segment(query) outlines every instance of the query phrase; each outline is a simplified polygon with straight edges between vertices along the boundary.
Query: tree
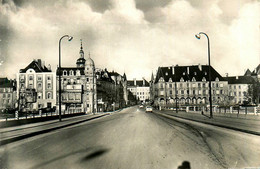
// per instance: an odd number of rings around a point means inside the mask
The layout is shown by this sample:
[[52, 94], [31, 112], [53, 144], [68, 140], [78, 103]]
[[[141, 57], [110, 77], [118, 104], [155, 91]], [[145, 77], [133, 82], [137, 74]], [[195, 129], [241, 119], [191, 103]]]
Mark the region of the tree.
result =
[[248, 94], [252, 99], [252, 103], [257, 104], [259, 104], [260, 98], [260, 83], [257, 79], [257, 81], [255, 81], [251, 84], [249, 85], [248, 90]]

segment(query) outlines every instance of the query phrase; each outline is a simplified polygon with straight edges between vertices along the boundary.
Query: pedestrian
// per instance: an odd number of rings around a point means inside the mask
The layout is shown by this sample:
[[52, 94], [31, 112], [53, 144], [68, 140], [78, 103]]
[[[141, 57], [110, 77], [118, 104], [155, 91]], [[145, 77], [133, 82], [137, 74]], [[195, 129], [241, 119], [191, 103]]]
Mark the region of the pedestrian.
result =
[[203, 109], [201, 112], [202, 115], [204, 115]]

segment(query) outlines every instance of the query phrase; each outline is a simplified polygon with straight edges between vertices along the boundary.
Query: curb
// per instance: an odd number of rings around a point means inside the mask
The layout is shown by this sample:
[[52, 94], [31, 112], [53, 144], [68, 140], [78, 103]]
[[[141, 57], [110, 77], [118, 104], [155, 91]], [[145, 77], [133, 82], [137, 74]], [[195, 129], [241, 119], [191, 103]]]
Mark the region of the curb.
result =
[[158, 112], [152, 112], [155, 113], [158, 115], [163, 116], [170, 119], [178, 121], [177, 119], [174, 119], [170, 117], [174, 116], [173, 117], [181, 119], [188, 120], [201, 123], [209, 125], [211, 125], [215, 126], [229, 129], [242, 132], [255, 135], [260, 136], [260, 132], [248, 130], [234, 127], [218, 124], [210, 123], [212, 122], [207, 122], [199, 120], [192, 119], [183, 117], [176, 116], [174, 115], [165, 114]]
[[50, 132], [56, 130], [67, 127], [78, 124], [80, 124], [80, 123], [92, 120], [105, 116], [110, 115], [108, 114], [102, 114], [102, 115], [82, 120], [67, 124], [51, 128], [47, 129], [34, 132], [29, 133], [15, 137], [10, 138], [2, 140], [0, 140], [0, 146], [8, 144], [12, 142], [18, 141], [23, 139], [38, 135]]

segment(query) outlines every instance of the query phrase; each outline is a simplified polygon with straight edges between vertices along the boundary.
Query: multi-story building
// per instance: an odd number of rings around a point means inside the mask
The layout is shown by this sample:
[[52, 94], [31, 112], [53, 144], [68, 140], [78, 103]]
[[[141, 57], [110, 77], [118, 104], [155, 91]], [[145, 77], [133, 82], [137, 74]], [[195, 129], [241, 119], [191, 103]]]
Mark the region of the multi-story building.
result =
[[106, 70], [108, 69], [102, 70], [103, 69], [98, 69], [96, 70], [97, 82], [97, 101], [98, 111], [102, 112], [103, 111], [112, 111], [113, 109], [113, 104], [115, 101], [116, 96], [115, 87], [115, 83], [111, 77], [110, 73]]
[[139, 101], [144, 102], [150, 100], [150, 89], [149, 84], [144, 78], [141, 80], [135, 80], [137, 79], [129, 80], [127, 82], [127, 88], [130, 92], [134, 93], [133, 94]]
[[98, 111], [110, 111], [114, 109], [121, 108], [126, 106], [128, 101], [128, 95], [126, 87], [126, 76], [125, 74], [122, 76], [116, 72], [110, 72], [106, 70], [108, 69], [101, 70], [103, 69], [99, 69], [96, 71], [97, 81], [97, 89], [98, 107]]
[[128, 103], [128, 99], [127, 84], [127, 80], [125, 72], [123, 76], [116, 72], [112, 71], [113, 72], [110, 72], [111, 77], [115, 83], [115, 94], [116, 92], [115, 104], [116, 108], [120, 108], [125, 107]]
[[11, 80], [10, 80], [7, 78], [0, 78], [0, 110], [5, 109], [13, 109], [15, 108], [16, 100], [16, 88], [15, 81]]
[[228, 82], [228, 97], [230, 98], [231, 104], [242, 104], [246, 101], [247, 102], [251, 102], [251, 95], [250, 97], [248, 91], [249, 85], [250, 85], [254, 83], [254, 78], [250, 76], [233, 76], [231, 77], [225, 77], [225, 78]]
[[[97, 111], [97, 98], [96, 77], [95, 66], [94, 61], [90, 58], [90, 54], [86, 60], [84, 57], [84, 53], [82, 45], [82, 41], [79, 53], [80, 56], [76, 63], [76, 67], [61, 67], [60, 71], [57, 68], [57, 92], [58, 94], [59, 88], [58, 84], [59, 80], [58, 74], [59, 76], [59, 72], [61, 76], [61, 107], [62, 111], [71, 112], [83, 112], [92, 113]], [[57, 106], [59, 103], [59, 96], [57, 95]]]
[[[178, 66], [159, 67], [156, 75], [156, 78], [151, 80], [151, 89], [153, 93], [152, 95], [155, 105], [163, 105], [172, 104], [174, 105], [177, 101], [179, 105], [196, 105], [209, 104], [209, 73], [208, 75], [209, 66], [207, 65], [180, 66], [176, 65]], [[228, 86], [228, 82], [212, 67], [210, 67], [211, 72], [212, 96], [212, 100], [213, 104], [220, 104], [225, 101], [225, 96], [227, 93]]]
[[20, 69], [20, 71], [17, 75], [17, 91], [18, 109], [21, 110], [29, 111], [36, 110], [43, 108], [52, 108], [56, 106], [56, 76], [55, 72], [52, 72], [49, 64], [48, 69], [45, 65], [44, 62], [39, 59], [37, 60], [33, 60], [26, 68], [22, 69]]

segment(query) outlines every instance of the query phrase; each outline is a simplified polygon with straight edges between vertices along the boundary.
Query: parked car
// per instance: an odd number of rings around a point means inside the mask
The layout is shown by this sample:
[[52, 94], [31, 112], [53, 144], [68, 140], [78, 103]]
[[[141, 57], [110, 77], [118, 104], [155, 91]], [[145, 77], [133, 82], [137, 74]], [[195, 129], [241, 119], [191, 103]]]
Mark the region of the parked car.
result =
[[152, 112], [153, 110], [154, 109], [150, 106], [147, 106], [146, 108], [146, 112]]
[[144, 106], [142, 105], [140, 105], [139, 108], [144, 108]]

